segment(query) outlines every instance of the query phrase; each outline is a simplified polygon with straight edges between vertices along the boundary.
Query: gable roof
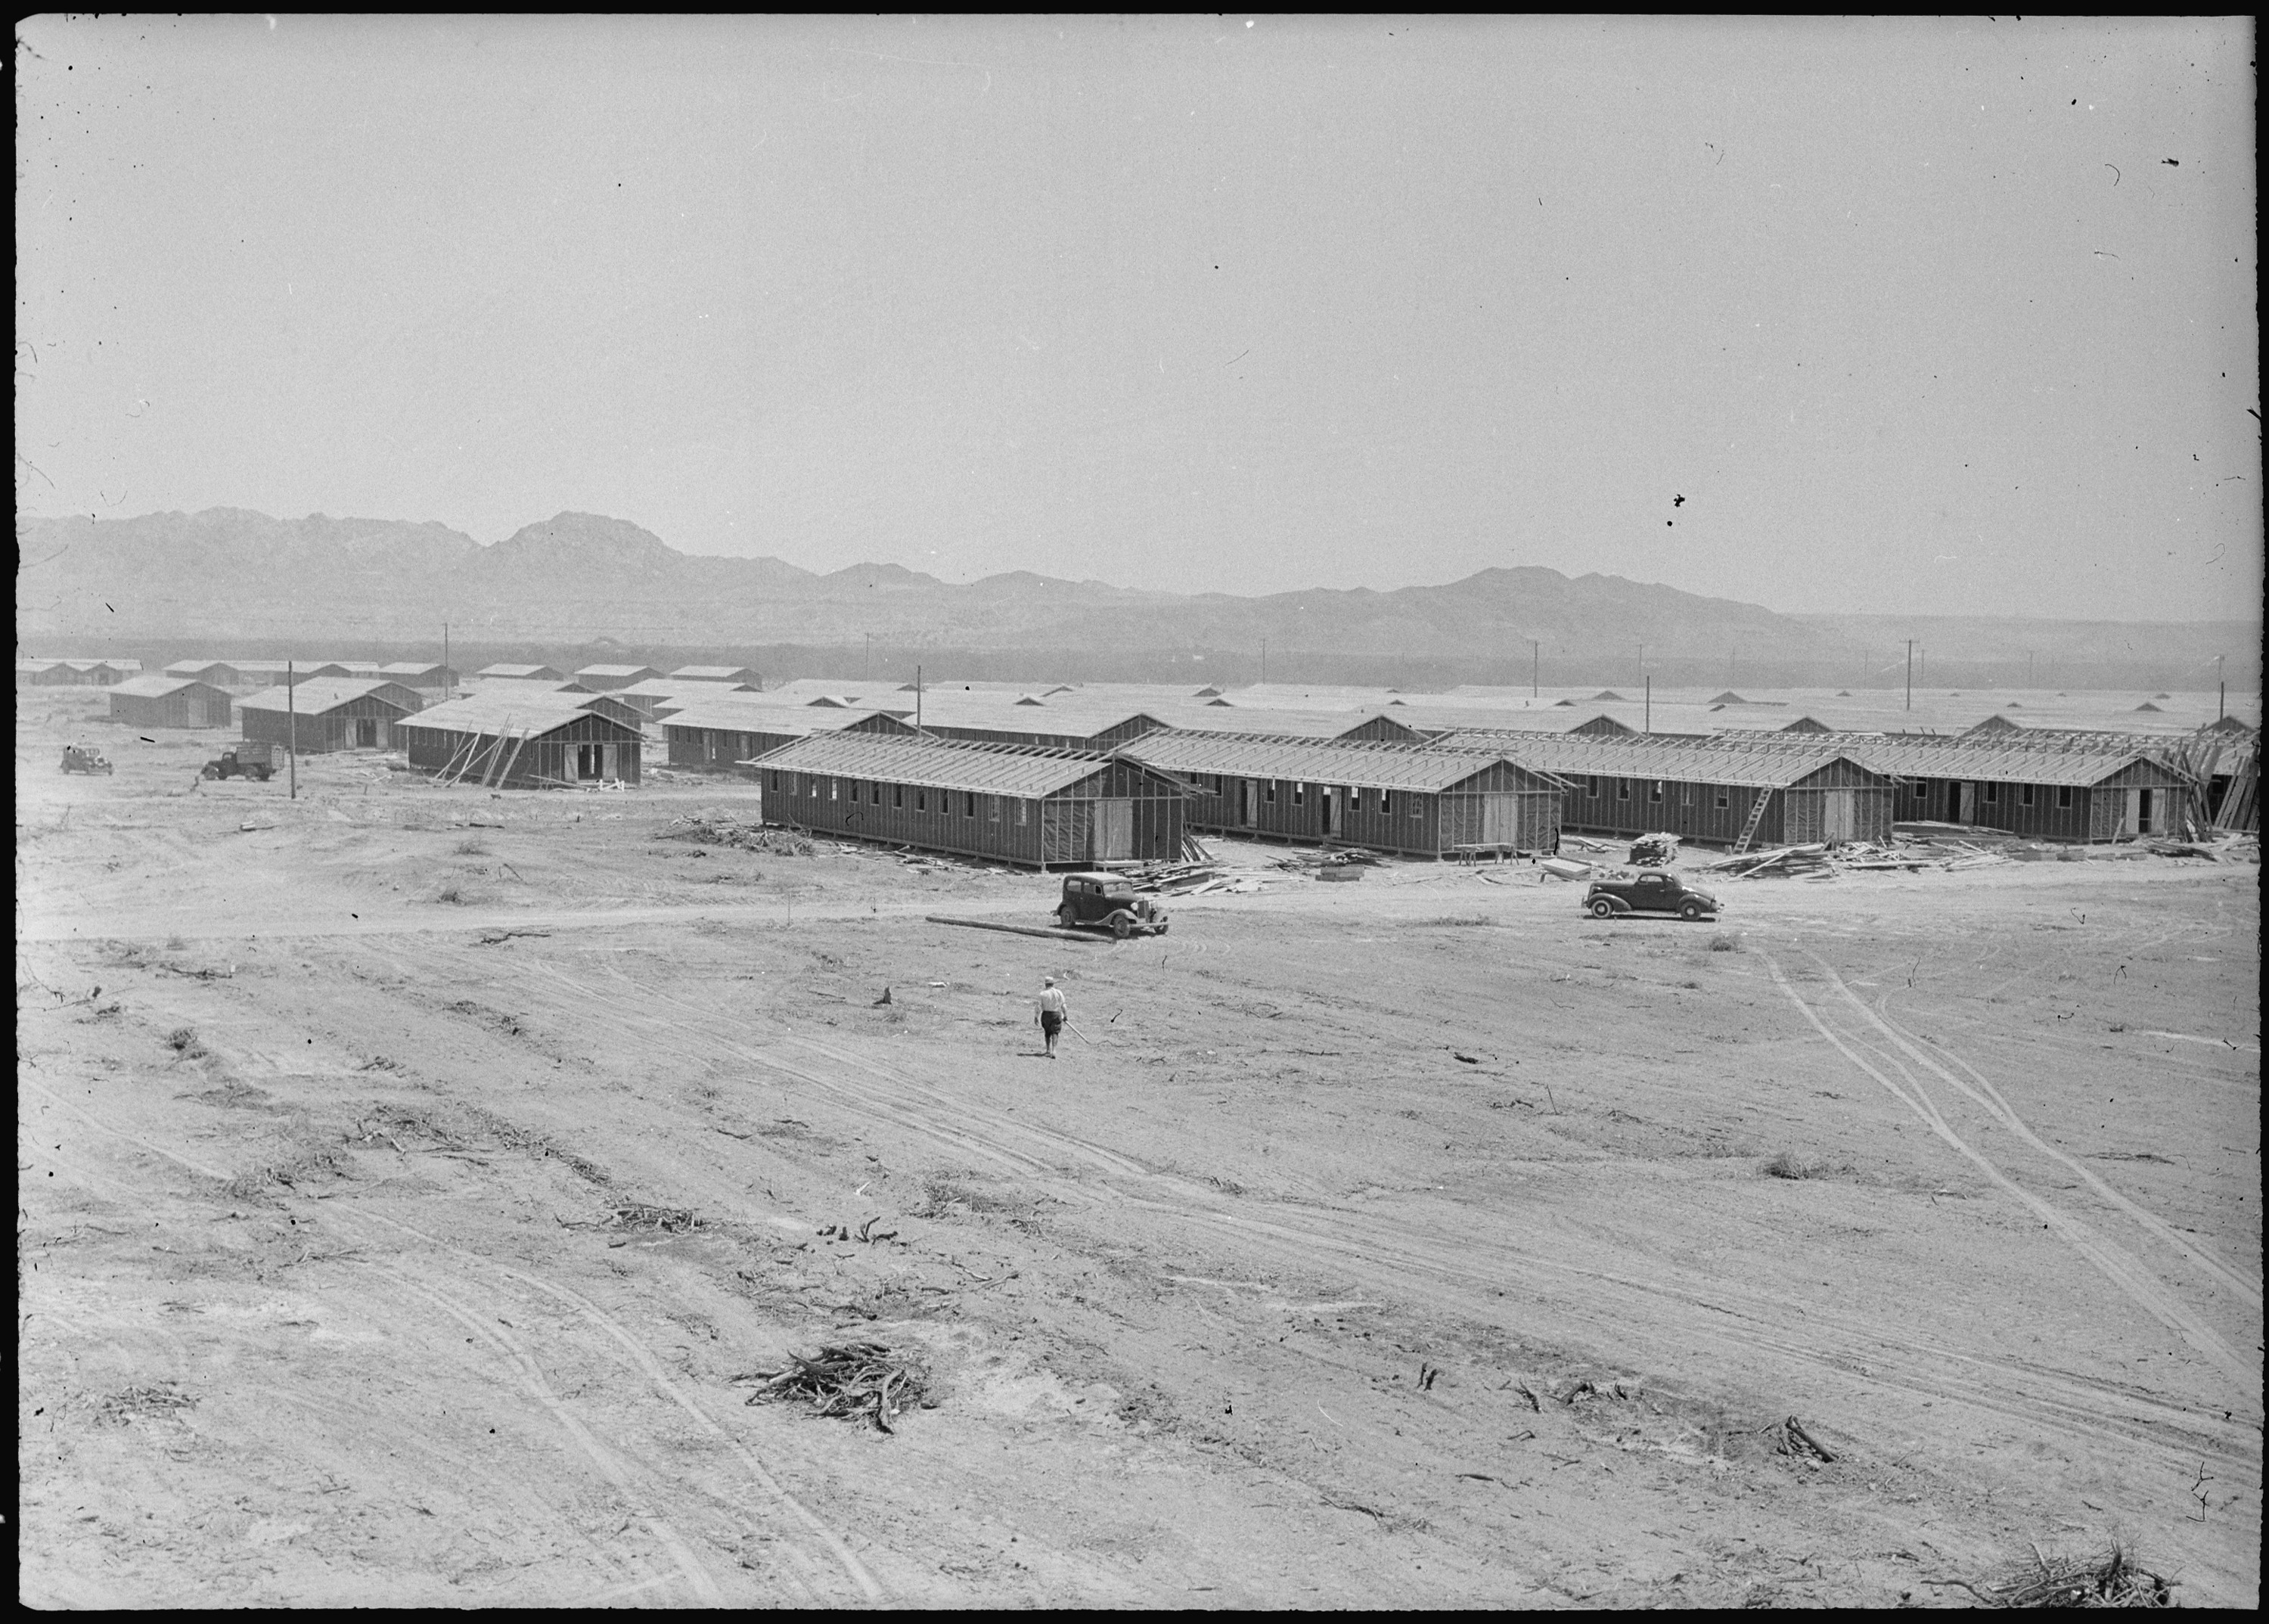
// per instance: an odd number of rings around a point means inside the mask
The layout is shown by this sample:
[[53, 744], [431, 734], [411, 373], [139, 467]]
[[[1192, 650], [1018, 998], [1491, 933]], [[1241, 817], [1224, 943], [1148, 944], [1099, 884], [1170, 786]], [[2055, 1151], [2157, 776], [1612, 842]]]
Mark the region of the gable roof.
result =
[[477, 677], [506, 679], [533, 679], [552, 681], [565, 681], [566, 674], [558, 668], [541, 664], [496, 663], [484, 667], [474, 674]]
[[539, 694], [528, 696], [477, 696], [444, 703], [401, 720], [398, 727], [424, 727], [462, 734], [503, 734], [508, 727], [511, 734], [537, 738], [578, 721], [593, 720], [618, 730], [627, 742], [642, 737], [638, 725], [585, 703], [575, 703], [580, 697]]
[[132, 678], [107, 687], [103, 691], [112, 697], [141, 698], [161, 698], [191, 689], [201, 690], [215, 698], [230, 698], [225, 690], [197, 678], [182, 676], [145, 675]]
[[[1057, 794], [1100, 774], [1115, 764], [1112, 755], [872, 734], [840, 732], [806, 738], [756, 758], [753, 764], [765, 769], [882, 781], [956, 792], [1007, 794], [1029, 799]], [[1151, 771], [1163, 786], [1180, 792], [1182, 786]]]
[[666, 674], [673, 680], [683, 681], [744, 683], [753, 688], [760, 683], [758, 674], [753, 668], [717, 666], [683, 666]]
[[359, 698], [373, 698], [407, 714], [419, 711], [424, 701], [413, 691], [399, 683], [379, 677], [308, 679], [292, 687], [279, 685], [251, 694], [237, 701], [240, 709], [284, 713], [293, 711], [313, 716]]
[[796, 738], [856, 730], [914, 734], [913, 726], [890, 712], [821, 708], [802, 705], [760, 706], [693, 700], [661, 720], [665, 734], [675, 728], [737, 733]]
[[516, 718], [554, 711], [595, 713], [634, 728], [642, 726], [644, 720], [634, 708], [609, 694], [559, 690], [540, 684], [507, 683], [499, 687], [481, 690], [420, 712], [421, 717], [446, 708], [454, 715], [487, 714], [499, 720], [507, 715]]
[[347, 666], [336, 661], [320, 661], [259, 659], [233, 661], [225, 663], [246, 676], [277, 679], [288, 677], [294, 683], [326, 677], [344, 677], [355, 675]]
[[1523, 755], [1482, 748], [1448, 748], [1434, 745], [1286, 738], [1260, 732], [1235, 734], [1175, 731], [1149, 734], [1121, 747], [1118, 753], [1171, 772], [1323, 783], [1356, 787], [1438, 793], [1453, 787], [1502, 761], [1537, 779], [1537, 788], [1559, 788]]

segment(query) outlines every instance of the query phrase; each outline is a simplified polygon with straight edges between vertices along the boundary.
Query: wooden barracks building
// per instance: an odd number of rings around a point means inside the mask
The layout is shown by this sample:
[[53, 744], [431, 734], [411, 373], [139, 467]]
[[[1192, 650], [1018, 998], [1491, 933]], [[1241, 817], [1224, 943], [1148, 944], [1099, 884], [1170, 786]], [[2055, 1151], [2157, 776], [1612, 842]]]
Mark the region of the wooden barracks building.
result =
[[1177, 779], [1123, 756], [839, 731], [799, 740], [750, 764], [759, 770], [765, 820], [853, 838], [900, 845], [1031, 867], [1083, 867], [1098, 862], [1172, 860], [1182, 856], [1187, 793]]
[[1190, 822], [1194, 828], [1306, 843], [1333, 842], [1411, 856], [1442, 857], [1469, 851], [1540, 851], [1554, 846], [1562, 818], [1560, 779], [1493, 751], [1401, 743], [1289, 739], [1258, 734], [1224, 734], [1172, 732], [1148, 734], [1120, 752], [1171, 774], [1191, 786]]

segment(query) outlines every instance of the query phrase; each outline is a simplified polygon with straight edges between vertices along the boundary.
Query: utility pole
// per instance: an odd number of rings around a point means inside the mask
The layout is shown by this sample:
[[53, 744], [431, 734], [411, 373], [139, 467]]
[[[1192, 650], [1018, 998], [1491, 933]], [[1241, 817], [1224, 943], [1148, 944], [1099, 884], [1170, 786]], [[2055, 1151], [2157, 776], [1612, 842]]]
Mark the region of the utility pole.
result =
[[872, 633], [864, 633], [866, 646], [865, 661], [865, 679], [871, 682], [873, 675], [871, 653], [872, 642]]
[[445, 701], [453, 698], [453, 684], [454, 672], [450, 666], [450, 624], [445, 620], [444, 633]]
[[922, 727], [922, 701], [923, 696], [922, 675], [922, 668], [918, 662], [917, 668], [916, 694], [917, 698], [917, 730]]
[[1265, 638], [1260, 644], [1260, 681], [1261, 684], [1266, 684], [1266, 661], [1267, 643]]
[[287, 659], [287, 745], [289, 780], [289, 799], [296, 801], [296, 689], [292, 662]]
[[1906, 690], [1905, 709], [1911, 712], [1912, 706], [1912, 695], [1914, 671], [1914, 640], [1909, 638], [1906, 644]]
[[1643, 725], [1643, 732], [1651, 734], [1651, 675], [1645, 675], [1642, 678], [1644, 684], [1644, 705]]
[[1541, 698], [1541, 640], [1532, 639], [1532, 698]]
[[1641, 643], [1638, 646], [1638, 670], [1644, 679], [1644, 644]]

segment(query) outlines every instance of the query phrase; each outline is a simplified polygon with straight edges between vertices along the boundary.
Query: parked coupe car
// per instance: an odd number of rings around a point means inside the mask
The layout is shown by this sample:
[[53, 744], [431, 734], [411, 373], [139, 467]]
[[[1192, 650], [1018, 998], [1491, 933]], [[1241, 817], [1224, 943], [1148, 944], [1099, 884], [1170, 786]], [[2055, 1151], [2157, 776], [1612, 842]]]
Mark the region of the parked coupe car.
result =
[[1606, 919], [1644, 913], [1673, 915], [1691, 921], [1717, 915], [1718, 902], [1710, 894], [1687, 883], [1673, 872], [1611, 869], [1594, 880], [1586, 891], [1583, 905], [1594, 918]]

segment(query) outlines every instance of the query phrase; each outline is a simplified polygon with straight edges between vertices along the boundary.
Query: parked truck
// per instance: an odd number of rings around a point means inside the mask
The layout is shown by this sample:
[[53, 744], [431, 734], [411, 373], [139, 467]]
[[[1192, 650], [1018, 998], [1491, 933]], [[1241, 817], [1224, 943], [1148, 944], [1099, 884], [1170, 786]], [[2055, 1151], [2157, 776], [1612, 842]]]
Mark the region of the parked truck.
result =
[[270, 779], [275, 771], [281, 751], [271, 742], [242, 741], [229, 748], [201, 769], [200, 777], [209, 781], [240, 776], [263, 782]]

